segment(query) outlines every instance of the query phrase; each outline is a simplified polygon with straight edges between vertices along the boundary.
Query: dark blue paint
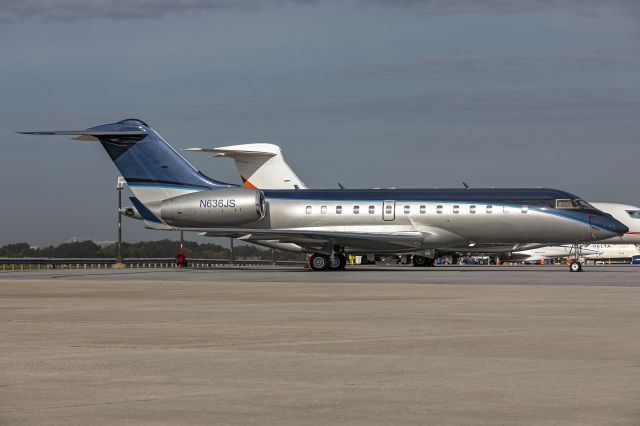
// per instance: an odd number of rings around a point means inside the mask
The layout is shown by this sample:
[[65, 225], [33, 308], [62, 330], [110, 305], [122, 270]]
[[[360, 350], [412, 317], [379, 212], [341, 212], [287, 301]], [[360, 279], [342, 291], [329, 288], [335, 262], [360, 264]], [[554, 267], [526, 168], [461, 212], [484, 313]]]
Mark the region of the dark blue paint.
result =
[[160, 219], [155, 216], [148, 208], [135, 197], [129, 197], [136, 209], [140, 214], [143, 220], [155, 223], [160, 223], [158, 224], [164, 223]]
[[146, 132], [146, 136], [98, 136], [100, 141], [122, 175], [129, 183], [166, 184], [188, 186], [203, 189], [209, 189], [238, 186], [217, 181], [206, 176], [196, 169], [172, 148], [151, 128], [147, 126], [141, 121], [134, 119], [128, 119], [120, 122], [93, 127], [86, 130], [99, 131], [123, 131], [142, 130]]

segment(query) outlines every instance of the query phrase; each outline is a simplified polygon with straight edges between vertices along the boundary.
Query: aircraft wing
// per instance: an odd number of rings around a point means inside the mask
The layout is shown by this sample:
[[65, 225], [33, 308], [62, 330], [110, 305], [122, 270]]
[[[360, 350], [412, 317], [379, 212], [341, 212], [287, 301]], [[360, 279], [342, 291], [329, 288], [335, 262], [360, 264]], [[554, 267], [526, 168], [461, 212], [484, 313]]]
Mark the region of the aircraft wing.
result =
[[331, 251], [334, 245], [346, 246], [352, 249], [360, 249], [370, 252], [393, 251], [411, 251], [418, 250], [423, 246], [428, 235], [418, 232], [375, 233], [365, 232], [346, 232], [303, 230], [274, 230], [256, 229], [218, 228], [216, 229], [183, 229], [187, 231], [198, 231], [208, 237], [227, 237], [250, 241], [255, 240], [276, 240], [282, 243], [292, 243], [300, 245], [309, 251]]

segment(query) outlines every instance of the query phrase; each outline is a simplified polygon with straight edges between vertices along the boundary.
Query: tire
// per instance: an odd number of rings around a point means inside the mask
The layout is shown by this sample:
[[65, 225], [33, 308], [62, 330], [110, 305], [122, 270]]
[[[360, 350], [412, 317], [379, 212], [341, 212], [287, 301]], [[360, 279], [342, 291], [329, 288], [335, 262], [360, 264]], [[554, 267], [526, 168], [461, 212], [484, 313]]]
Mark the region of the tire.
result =
[[415, 267], [423, 267], [428, 266], [429, 262], [429, 258], [427, 258], [422, 256], [414, 255], [412, 258], [412, 262]]
[[329, 265], [328, 269], [333, 271], [337, 271], [344, 270], [347, 262], [347, 258], [345, 254], [337, 253], [339, 254], [335, 254], [333, 258], [333, 263], [329, 257]]
[[316, 271], [324, 271], [328, 269], [330, 262], [329, 256], [324, 255], [322, 254], [316, 253], [311, 256], [309, 263], [311, 270]]
[[582, 266], [580, 262], [571, 262], [569, 266], [570, 271], [573, 272], [581, 272], [582, 270]]

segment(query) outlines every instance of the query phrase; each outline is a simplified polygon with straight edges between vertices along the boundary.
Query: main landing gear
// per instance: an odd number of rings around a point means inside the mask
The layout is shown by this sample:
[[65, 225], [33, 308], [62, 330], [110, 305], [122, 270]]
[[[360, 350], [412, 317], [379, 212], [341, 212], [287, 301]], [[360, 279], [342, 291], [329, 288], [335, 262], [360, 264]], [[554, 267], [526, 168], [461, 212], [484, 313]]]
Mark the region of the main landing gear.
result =
[[344, 270], [347, 262], [347, 256], [343, 253], [335, 253], [331, 256], [323, 254], [318, 253], [314, 253], [311, 257], [309, 261], [309, 266], [311, 270], [316, 271], [324, 271], [328, 270], [335, 271]]
[[[572, 259], [569, 264], [569, 268], [571, 272], [582, 272], [582, 245], [577, 243], [572, 245], [572, 247], [569, 253], [570, 258]], [[575, 255], [575, 257], [571, 258], [572, 251]]]
[[435, 258], [428, 257], [416, 255], [412, 255], [412, 263], [414, 267], [429, 267], [434, 266], [435, 260]]

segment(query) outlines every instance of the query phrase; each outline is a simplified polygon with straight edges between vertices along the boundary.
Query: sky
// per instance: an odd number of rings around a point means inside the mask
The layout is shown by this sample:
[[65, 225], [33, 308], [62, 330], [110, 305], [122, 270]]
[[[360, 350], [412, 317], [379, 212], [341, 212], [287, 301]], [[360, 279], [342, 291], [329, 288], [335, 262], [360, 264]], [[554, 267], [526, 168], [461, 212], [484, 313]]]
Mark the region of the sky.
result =
[[[629, 0], [454, 0], [341, 0], [93, 0], [0, 0], [0, 244], [23, 241], [36, 245], [61, 243], [73, 237], [102, 240], [115, 240], [117, 171], [100, 145], [57, 137], [24, 136], [14, 132], [28, 130], [80, 129], [133, 117], [147, 121], [175, 148], [212, 147], [243, 143], [270, 142], [281, 146], [290, 165], [309, 187], [332, 188], [339, 182], [349, 188], [386, 187], [461, 187], [463, 180], [473, 187], [552, 187], [570, 191], [586, 199], [640, 205], [639, 173], [640, 101], [640, 2]], [[232, 160], [210, 158], [196, 152], [184, 156], [204, 173], [218, 180], [240, 183]], [[145, 230], [139, 221], [125, 220], [125, 238], [131, 241], [172, 237], [174, 233]]]

